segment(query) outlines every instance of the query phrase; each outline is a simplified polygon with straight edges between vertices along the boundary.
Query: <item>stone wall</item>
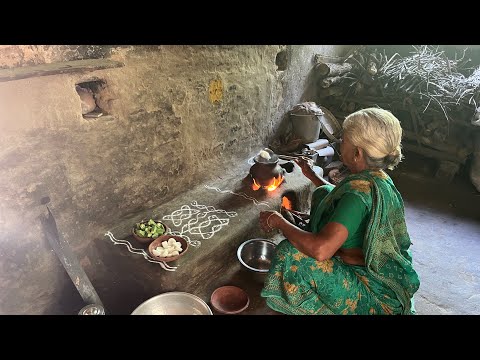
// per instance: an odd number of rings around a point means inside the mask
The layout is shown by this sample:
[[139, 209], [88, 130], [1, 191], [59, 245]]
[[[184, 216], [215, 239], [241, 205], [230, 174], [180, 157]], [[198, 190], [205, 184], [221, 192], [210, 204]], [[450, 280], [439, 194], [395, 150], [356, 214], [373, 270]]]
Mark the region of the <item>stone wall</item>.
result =
[[[73, 248], [94, 284], [96, 260], [85, 255], [92, 239], [103, 235], [106, 230], [128, 216], [170, 200], [193, 185], [220, 175], [238, 159], [245, 159], [266, 145], [277, 129], [286, 111], [300, 100], [307, 100], [304, 93], [314, 54], [342, 55], [349, 46], [124, 46], [118, 47], [96, 46], [24, 46], [0, 46], [0, 68], [9, 68], [62, 61], [104, 57], [125, 63], [123, 67], [84, 73], [38, 77], [0, 83], [0, 168], [4, 176], [0, 179], [0, 314], [32, 314], [61, 313], [62, 289], [71, 281], [42, 233], [38, 218], [45, 208], [39, 200], [47, 195], [60, 232]], [[97, 102], [108, 115], [95, 119], [86, 119], [82, 116], [80, 99], [74, 84], [98, 79], [105, 83]]]

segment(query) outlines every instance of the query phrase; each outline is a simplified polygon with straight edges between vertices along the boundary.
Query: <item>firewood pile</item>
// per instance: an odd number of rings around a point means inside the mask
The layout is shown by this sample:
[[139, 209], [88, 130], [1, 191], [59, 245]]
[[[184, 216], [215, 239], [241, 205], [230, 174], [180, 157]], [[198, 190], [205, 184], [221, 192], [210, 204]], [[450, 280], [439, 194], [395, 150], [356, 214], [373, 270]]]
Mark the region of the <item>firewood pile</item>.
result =
[[317, 103], [329, 108], [341, 122], [347, 115], [361, 108], [376, 106], [392, 111], [401, 121], [404, 132], [403, 148], [438, 160], [439, 166], [436, 176], [450, 182], [460, 165], [465, 163], [474, 150], [473, 135], [475, 130], [480, 130], [480, 67], [472, 65], [472, 61], [465, 56], [465, 51], [456, 59], [448, 58], [444, 52], [433, 46], [412, 46], [411, 56], [402, 57], [398, 53], [388, 57], [384, 51], [361, 46], [356, 49], [341, 63], [327, 63], [316, 57], [314, 73], [317, 78]]

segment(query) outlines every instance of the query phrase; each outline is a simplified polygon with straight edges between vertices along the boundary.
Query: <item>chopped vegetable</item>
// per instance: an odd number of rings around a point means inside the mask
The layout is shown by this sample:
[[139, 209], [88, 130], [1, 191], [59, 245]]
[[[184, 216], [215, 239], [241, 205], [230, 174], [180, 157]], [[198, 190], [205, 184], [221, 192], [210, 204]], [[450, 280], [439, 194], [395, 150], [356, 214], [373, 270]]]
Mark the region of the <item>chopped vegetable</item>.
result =
[[152, 219], [150, 219], [146, 222], [144, 222], [136, 223], [135, 228], [135, 234], [141, 237], [143, 237], [155, 239], [164, 234], [165, 232], [165, 228], [163, 224], [159, 222], [156, 222]]

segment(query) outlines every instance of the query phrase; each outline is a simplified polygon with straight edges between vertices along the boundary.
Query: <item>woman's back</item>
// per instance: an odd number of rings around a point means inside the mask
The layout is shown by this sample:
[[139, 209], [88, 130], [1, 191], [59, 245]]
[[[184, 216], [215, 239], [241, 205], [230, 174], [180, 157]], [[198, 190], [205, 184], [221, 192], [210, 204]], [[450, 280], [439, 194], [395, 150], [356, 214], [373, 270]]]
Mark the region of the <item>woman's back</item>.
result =
[[310, 232], [318, 232], [329, 222], [339, 222], [349, 230], [349, 235], [345, 243], [336, 254], [347, 264], [366, 266], [368, 271], [376, 280], [392, 289], [406, 304], [419, 286], [418, 276], [413, 268], [411, 254], [409, 249], [411, 244], [405, 221], [403, 200], [390, 177], [383, 170], [367, 170], [348, 176], [335, 188], [326, 186], [318, 188], [312, 197]]

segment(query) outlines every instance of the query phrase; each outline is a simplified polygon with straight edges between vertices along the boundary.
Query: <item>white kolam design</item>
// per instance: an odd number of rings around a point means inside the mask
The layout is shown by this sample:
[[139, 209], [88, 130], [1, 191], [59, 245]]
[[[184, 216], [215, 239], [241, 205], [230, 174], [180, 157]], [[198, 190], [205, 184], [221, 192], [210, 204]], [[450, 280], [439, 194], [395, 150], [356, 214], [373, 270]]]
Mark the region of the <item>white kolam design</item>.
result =
[[233, 194], [233, 195], [242, 197], [253, 202], [255, 205], [260, 206], [264, 206], [271, 207], [269, 203], [264, 201], [259, 201], [256, 199], [243, 193], [236, 193], [232, 191], [228, 190], [222, 190], [218, 188], [212, 186], [206, 185], [203, 186], [206, 188], [221, 193], [228, 193]]
[[[229, 224], [231, 218], [236, 217], [238, 213], [231, 211], [226, 211], [222, 209], [216, 209], [215, 207], [198, 204], [197, 201], [192, 201], [191, 205], [182, 205], [180, 209], [175, 210], [171, 214], [163, 216], [163, 220], [171, 221], [175, 227], [180, 227], [180, 230], [176, 232], [171, 232], [171, 234], [183, 236], [187, 233], [191, 235], [198, 235], [203, 239], [209, 239], [216, 233]], [[188, 239], [189, 243], [194, 246], [199, 246], [201, 241], [193, 241]]]
[[175, 271], [177, 268], [177, 266], [171, 266], [162, 261], [158, 261], [153, 258], [146, 252], [142, 249], [138, 249], [133, 247], [130, 243], [130, 242], [126, 240], [116, 239], [113, 234], [109, 231], [104, 235], [109, 237], [110, 241], [111, 241], [116, 245], [123, 245], [127, 247], [128, 251], [134, 254], [142, 255], [146, 260], [152, 263], [156, 263], [158, 264], [164, 269], [168, 271]]

